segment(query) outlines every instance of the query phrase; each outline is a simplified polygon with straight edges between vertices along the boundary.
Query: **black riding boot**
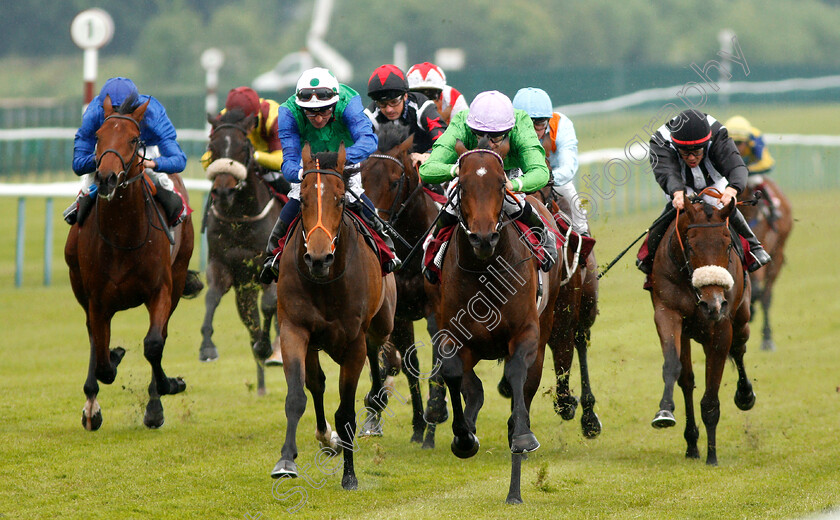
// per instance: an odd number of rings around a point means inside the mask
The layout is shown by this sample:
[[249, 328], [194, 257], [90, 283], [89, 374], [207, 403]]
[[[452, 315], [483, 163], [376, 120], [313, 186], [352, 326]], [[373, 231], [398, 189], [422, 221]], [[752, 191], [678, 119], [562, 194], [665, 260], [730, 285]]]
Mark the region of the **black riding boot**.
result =
[[88, 194], [80, 194], [77, 198], [63, 213], [63, 217], [66, 222], [72, 226], [73, 224], [77, 223], [81, 226], [89, 213], [96, 199]]
[[755, 261], [748, 269], [750, 273], [772, 261], [770, 255], [766, 252], [743, 216], [737, 208], [729, 216], [730, 223], [737, 233], [746, 239], [750, 247], [749, 253], [754, 257]]
[[280, 239], [287, 234], [288, 224], [280, 218], [278, 218], [271, 232], [266, 248], [266, 256], [262, 270], [259, 276], [261, 282], [265, 284], [269, 284], [277, 280], [278, 276], [278, 270], [275, 261], [273, 251], [277, 246]]
[[756, 187], [756, 191], [760, 192], [762, 197], [766, 201], [768, 210], [767, 220], [769, 225], [775, 229], [775, 223], [780, 217], [779, 212], [772, 198], [770, 193], [765, 184], [762, 183]]
[[662, 218], [667, 214], [672, 211], [673, 207], [672, 203], [668, 202], [662, 212], [653, 225], [649, 229], [647, 242], [648, 252], [647, 258], [642, 260], [637, 259], [636, 264], [637, 268], [647, 275], [651, 274], [656, 251], [661, 240], [676, 213], [673, 214], [671, 218]]
[[171, 191], [158, 186], [154, 197], [163, 207], [168, 225], [174, 227], [183, 220], [182, 216], [184, 208], [184, 203], [180, 196], [175, 191]]
[[544, 221], [540, 217], [538, 212], [534, 210], [530, 203], [526, 203], [519, 215], [514, 218], [527, 225], [532, 231], [537, 233], [541, 243], [546, 253], [545, 258], [541, 265], [541, 270], [548, 272], [558, 260], [558, 252], [556, 246], [556, 240], [553, 232], [546, 226]]

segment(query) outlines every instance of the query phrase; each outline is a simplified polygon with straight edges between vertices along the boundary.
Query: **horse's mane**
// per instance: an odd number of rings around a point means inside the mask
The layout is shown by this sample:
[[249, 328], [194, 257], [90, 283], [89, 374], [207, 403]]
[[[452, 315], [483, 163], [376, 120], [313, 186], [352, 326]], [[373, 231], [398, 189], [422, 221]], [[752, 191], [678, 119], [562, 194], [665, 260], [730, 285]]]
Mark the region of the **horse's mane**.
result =
[[115, 113], [123, 115], [131, 114], [138, 108], [140, 104], [138, 95], [135, 93], [131, 93], [122, 103], [122, 104], [115, 108]]
[[385, 124], [381, 126], [377, 132], [377, 136], [379, 140], [378, 147], [378, 151], [384, 153], [402, 143], [409, 137], [409, 128], [405, 126], [396, 124]]
[[334, 169], [337, 167], [338, 157], [338, 152], [320, 152], [314, 155], [314, 159], [317, 159], [319, 164], [320, 168], [325, 169]]

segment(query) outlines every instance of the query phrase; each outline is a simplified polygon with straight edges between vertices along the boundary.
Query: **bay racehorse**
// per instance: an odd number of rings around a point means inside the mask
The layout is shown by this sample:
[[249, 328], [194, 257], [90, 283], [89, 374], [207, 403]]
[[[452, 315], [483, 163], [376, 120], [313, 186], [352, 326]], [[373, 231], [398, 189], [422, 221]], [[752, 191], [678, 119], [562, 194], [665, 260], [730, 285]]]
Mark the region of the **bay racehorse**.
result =
[[[548, 342], [553, 354], [555, 375], [554, 409], [565, 420], [573, 420], [579, 400], [570, 390], [570, 374], [575, 351], [577, 350], [581, 380], [581, 390], [580, 403], [582, 407], [581, 426], [584, 437], [595, 438], [601, 433], [601, 422], [594, 410], [596, 400], [591, 388], [588, 367], [588, 352], [591, 336], [591, 330], [598, 313], [598, 269], [594, 249], [583, 260], [578, 253], [578, 241], [572, 242], [569, 236], [560, 254], [563, 265], [561, 288], [555, 306], [555, 318], [553, 330]], [[557, 218], [563, 219], [571, 230], [571, 203], [556, 193], [549, 185], [532, 194]], [[499, 385], [503, 395], [510, 396], [504, 382]]]
[[[354, 440], [356, 427], [355, 396], [359, 377], [367, 356], [371, 372], [372, 388], [364, 400], [368, 412], [381, 412], [383, 389], [379, 371], [378, 350], [387, 341], [392, 329], [396, 300], [396, 288], [393, 275], [382, 276], [379, 260], [365, 242], [346, 206], [345, 150], [342, 143], [338, 153], [321, 153], [312, 159], [308, 142], [302, 152], [304, 170], [301, 183], [301, 217], [291, 230], [279, 262], [278, 311], [284, 368], [288, 389], [285, 405], [287, 424], [281, 455], [271, 474], [274, 478], [290, 478], [298, 475], [295, 459], [297, 455], [296, 434], [298, 423], [306, 407], [305, 385], [312, 395], [316, 419], [316, 436], [322, 444], [343, 449], [344, 461], [342, 483], [343, 489], [356, 489], [358, 484], [353, 463]], [[322, 350], [340, 366], [339, 387], [340, 403], [335, 415], [336, 434], [325, 419], [323, 399], [326, 379], [318, 359]]]
[[733, 242], [728, 223], [728, 217], [735, 207], [735, 199], [720, 210], [703, 199], [702, 195], [719, 198], [720, 194], [713, 188], [706, 188], [700, 195], [689, 200], [668, 228], [656, 253], [653, 266], [651, 296], [654, 309], [654, 318], [664, 358], [662, 373], [665, 386], [658, 412], [651, 424], [657, 429], [675, 426], [673, 392], [675, 382], [682, 388], [685, 401], [686, 424], [684, 435], [687, 442], [686, 458], [700, 458], [697, 444], [699, 433], [695, 420], [693, 396], [695, 386], [690, 339], [701, 343], [705, 355], [705, 390], [700, 403], [700, 414], [707, 433], [707, 465], [717, 465], [716, 428], [720, 415], [719, 390], [727, 356], [734, 360], [738, 373], [738, 378], [734, 401], [739, 410], [750, 410], [754, 405], [755, 395], [744, 368], [744, 356], [749, 335], [750, 301], [750, 283]]
[[[539, 386], [546, 344], [553, 325], [553, 310], [559, 287], [559, 263], [553, 267], [542, 287], [543, 309], [538, 308], [537, 295], [540, 285], [538, 263], [509, 220], [502, 221], [506, 178], [502, 158], [509, 150], [509, 141], [503, 141], [497, 153], [488, 149], [488, 140], [484, 137], [475, 150], [467, 151], [461, 142], [456, 143], [459, 168], [458, 182], [459, 200], [456, 205], [459, 223], [447, 251], [441, 271], [440, 323], [451, 324], [451, 329], [441, 329], [434, 343], [442, 360], [442, 374], [449, 390], [453, 415], [453, 440], [450, 448], [457, 457], [466, 458], [474, 456], [479, 450], [479, 441], [476, 435], [476, 421], [484, 399], [482, 384], [473, 369], [480, 360], [504, 360], [504, 376], [511, 388], [511, 415], [508, 421], [508, 440], [512, 458], [508, 503], [521, 503], [520, 481], [522, 455], [540, 448], [540, 444], [530, 428], [530, 406]], [[535, 200], [530, 200], [555, 231], [550, 213]]]
[[[65, 260], [69, 267], [71, 285], [76, 298], [84, 310], [90, 345], [90, 363], [84, 389], [87, 398], [81, 422], [88, 431], [101, 427], [102, 415], [98, 401], [99, 381], [109, 385], [115, 380], [118, 365], [126, 351], [121, 347], [110, 349], [110, 323], [116, 312], [143, 305], [148, 309], [150, 325], [144, 340], [144, 355], [153, 368], [148, 391], [150, 398], [145, 411], [144, 424], [151, 428], [159, 427], [165, 422], [160, 396], [184, 391], [187, 384], [180, 378], [167, 377], [161, 364], [170, 319], [183, 293], [194, 237], [191, 216], [172, 229], [174, 244], [169, 244], [160, 210], [152, 196], [152, 185], [143, 170], [143, 144], [140, 139], [140, 125], [149, 102], [136, 107], [136, 96], [130, 96], [116, 111], [107, 96], [103, 103], [105, 119], [97, 134], [95, 183], [98, 193], [91, 217], [84, 226], [72, 225], [65, 247]], [[170, 175], [177, 190], [186, 197], [187, 192], [179, 175]]]
[[[771, 306], [774, 285], [784, 264], [785, 245], [793, 226], [792, 208], [789, 199], [774, 181], [765, 175], [763, 182], [765, 186], [764, 192], [770, 194], [754, 205], [741, 206], [741, 211], [756, 235], [772, 259], [771, 263], [751, 273], [752, 295], [751, 300], [753, 305], [758, 301], [761, 305], [763, 317], [762, 339], [761, 350], [773, 351], [776, 347], [773, 337], [769, 314]], [[747, 198], [754, 199], [757, 189], [744, 191]], [[771, 211], [771, 205], [775, 205], [775, 211]], [[752, 317], [756, 315], [753, 307]]]
[[[401, 355], [402, 369], [408, 380], [413, 412], [412, 421], [413, 427], [412, 442], [423, 442], [423, 448], [433, 448], [436, 424], [446, 420], [445, 387], [439, 372], [439, 362], [433, 348], [432, 369], [421, 374], [417, 355], [418, 345], [422, 348], [423, 342], [415, 343], [413, 322], [425, 318], [430, 338], [438, 332], [434, 313], [439, 300], [439, 285], [428, 283], [422, 273], [422, 254], [416, 253], [408, 260], [409, 248], [400, 241], [395, 241], [398, 256], [408, 261], [395, 273], [398, 299], [391, 342]], [[395, 125], [383, 125], [377, 134], [379, 139], [378, 152], [370, 155], [363, 165], [361, 172], [364, 189], [382, 217], [413, 247], [418, 247], [438, 214], [439, 208], [425, 189], [410, 156], [414, 136], [408, 136], [407, 128]], [[428, 415], [433, 421], [426, 423], [420, 385], [420, 379], [429, 379]]]
[[262, 255], [273, 225], [280, 213], [282, 204], [258, 176], [258, 166], [254, 158], [254, 150], [248, 134], [256, 123], [256, 116], [245, 117], [241, 110], [236, 109], [215, 117], [207, 116], [212, 127], [208, 147], [212, 161], [207, 169], [207, 175], [212, 183], [206, 216], [206, 232], [208, 247], [207, 281], [208, 289], [205, 298], [205, 317], [201, 328], [202, 340], [199, 355], [200, 361], [211, 361], [218, 358], [218, 351], [212, 339], [214, 315], [222, 298], [232, 287], [235, 291], [237, 311], [249, 333], [252, 352], [256, 361], [258, 395], [265, 395], [263, 363], [279, 345], [277, 339], [273, 348], [270, 336], [271, 326], [276, 321], [276, 288], [274, 284], [267, 286], [258, 282]]

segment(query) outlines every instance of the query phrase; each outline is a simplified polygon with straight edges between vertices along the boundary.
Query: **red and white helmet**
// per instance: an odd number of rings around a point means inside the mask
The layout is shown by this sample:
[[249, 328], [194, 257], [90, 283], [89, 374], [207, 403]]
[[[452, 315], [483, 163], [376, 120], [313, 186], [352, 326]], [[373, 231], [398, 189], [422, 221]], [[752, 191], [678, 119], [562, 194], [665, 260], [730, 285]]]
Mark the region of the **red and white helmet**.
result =
[[442, 69], [432, 63], [424, 62], [412, 66], [408, 71], [406, 76], [410, 90], [423, 89], [432, 89], [443, 90], [446, 85], [446, 76]]

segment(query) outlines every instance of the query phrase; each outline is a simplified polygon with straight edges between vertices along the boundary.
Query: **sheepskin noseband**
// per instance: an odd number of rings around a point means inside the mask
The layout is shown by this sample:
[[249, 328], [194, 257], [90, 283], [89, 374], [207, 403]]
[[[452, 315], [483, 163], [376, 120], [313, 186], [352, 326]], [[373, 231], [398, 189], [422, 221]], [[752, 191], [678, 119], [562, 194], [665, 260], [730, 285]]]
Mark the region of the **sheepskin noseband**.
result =
[[212, 162], [208, 167], [206, 171], [207, 178], [212, 181], [217, 176], [224, 173], [232, 176], [239, 181], [245, 180], [247, 176], [247, 167], [240, 162], [229, 158], [220, 158]]
[[734, 279], [728, 270], [720, 266], [714, 265], [709, 265], [695, 269], [692, 276], [692, 282], [693, 286], [699, 289], [705, 286], [712, 285], [722, 286], [725, 290], [729, 290], [734, 284]]

